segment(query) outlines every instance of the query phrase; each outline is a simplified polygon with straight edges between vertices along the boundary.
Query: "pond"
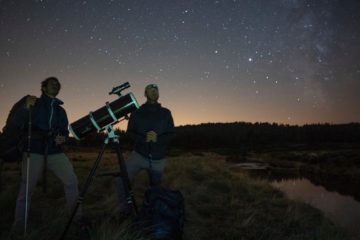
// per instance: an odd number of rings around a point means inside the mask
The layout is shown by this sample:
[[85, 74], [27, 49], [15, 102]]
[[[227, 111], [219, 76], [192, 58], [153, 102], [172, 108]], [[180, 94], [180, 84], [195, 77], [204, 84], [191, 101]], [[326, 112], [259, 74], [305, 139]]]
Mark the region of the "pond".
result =
[[243, 169], [243, 170], [248, 172], [250, 176], [268, 180], [273, 187], [281, 191], [290, 199], [306, 203], [322, 211], [326, 217], [336, 224], [356, 235], [360, 234], [360, 203], [350, 194], [345, 195], [338, 192], [342, 192], [339, 185], [324, 186], [319, 184], [318, 177], [312, 181], [312, 174], [303, 174], [295, 169], [274, 169], [251, 163], [243, 163], [240, 165], [234, 165], [234, 167]]
[[360, 203], [350, 196], [344, 196], [335, 191], [328, 191], [322, 186], [316, 186], [309, 180], [305, 178], [300, 178], [298, 179], [290, 179], [276, 180], [271, 182], [271, 185], [283, 192], [290, 199], [304, 202], [322, 211], [326, 217], [330, 219], [335, 223], [353, 233], [360, 234]]

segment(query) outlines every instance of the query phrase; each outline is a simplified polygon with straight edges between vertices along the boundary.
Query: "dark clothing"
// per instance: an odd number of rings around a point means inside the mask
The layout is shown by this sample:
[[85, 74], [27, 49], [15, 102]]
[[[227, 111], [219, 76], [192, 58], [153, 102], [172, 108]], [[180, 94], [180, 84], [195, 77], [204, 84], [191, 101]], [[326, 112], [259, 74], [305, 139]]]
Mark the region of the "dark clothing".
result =
[[[20, 188], [17, 199], [15, 214], [14, 226], [22, 230], [25, 223], [26, 195], [26, 190], [27, 180], [28, 178], [28, 206], [32, 205], [31, 204], [31, 197], [34, 190], [37, 182], [43, 172], [44, 164], [44, 156], [39, 154], [30, 154], [30, 161], [27, 161], [27, 154], [23, 154], [23, 160], [21, 164], [22, 168], [22, 175], [20, 183]], [[63, 152], [58, 154], [52, 154], [48, 156], [47, 169], [49, 169], [62, 181], [64, 185], [65, 197], [67, 203], [68, 211], [72, 211], [77, 202], [78, 196], [78, 182], [73, 168], [70, 161], [67, 156]], [[82, 213], [81, 208], [76, 214], [75, 221], [79, 221], [81, 217]], [[54, 208], [58, 208], [60, 206], [54, 205]], [[27, 178], [27, 169], [29, 174]]]
[[[72, 211], [78, 199], [78, 184], [76, 175], [70, 161], [64, 153], [61, 145], [56, 145], [55, 138], [57, 135], [68, 136], [68, 119], [65, 111], [60, 105], [64, 103], [56, 98], [52, 98], [44, 94], [36, 100], [35, 106], [31, 109], [31, 137], [30, 154], [23, 154], [22, 169], [22, 176], [20, 184], [20, 188], [17, 199], [15, 214], [14, 229], [24, 229], [29, 212], [31, 202], [31, 198], [33, 191], [40, 176], [44, 174], [44, 170], [49, 169], [62, 181], [64, 185], [65, 197], [67, 202], [68, 210]], [[13, 115], [11, 121], [15, 125], [24, 130], [24, 136], [27, 136], [27, 131], [29, 119], [29, 109], [23, 104]], [[79, 222], [81, 218], [81, 209], [75, 214], [75, 221]], [[25, 138], [25, 145], [23, 151], [27, 151], [27, 142]], [[46, 177], [46, 174], [42, 176]]]
[[[137, 152], [133, 151], [125, 162], [129, 181], [132, 182], [138, 173], [143, 170], [146, 170], [149, 178], [149, 182], [150, 186], [158, 186], [161, 184], [163, 172], [165, 166], [166, 160], [164, 159], [157, 160], [153, 160], [143, 156]], [[123, 178], [119, 177], [117, 179], [118, 195], [121, 207], [121, 213], [131, 213], [133, 206], [127, 202], [127, 198], [129, 193], [125, 190], [124, 185]], [[151, 162], [151, 168], [150, 165], [150, 160]]]
[[[56, 98], [51, 98], [44, 94], [37, 100], [32, 112], [32, 134], [30, 150], [31, 153], [44, 154], [46, 141], [48, 145], [48, 154], [55, 154], [63, 152], [62, 146], [55, 143], [54, 138], [57, 135], [68, 136], [68, 121], [66, 113], [64, 109], [60, 106], [64, 103]], [[24, 135], [27, 136], [27, 130], [29, 118], [29, 110], [24, 106], [19, 109], [12, 117], [12, 122], [18, 126], [23, 128], [25, 131]], [[24, 141], [25, 145], [23, 150], [26, 151], [27, 149], [27, 141]]]
[[[165, 150], [167, 145], [170, 141], [175, 135], [175, 132], [173, 120], [171, 113], [168, 109], [161, 107], [161, 104], [157, 103], [153, 104], [147, 103], [141, 105], [140, 108], [131, 114], [128, 124], [127, 132], [134, 143], [134, 150], [143, 156], [148, 159], [150, 152], [153, 160], [162, 159], [165, 157]], [[153, 142], [149, 143], [146, 142], [146, 132], [153, 131], [157, 133], [157, 142]]]

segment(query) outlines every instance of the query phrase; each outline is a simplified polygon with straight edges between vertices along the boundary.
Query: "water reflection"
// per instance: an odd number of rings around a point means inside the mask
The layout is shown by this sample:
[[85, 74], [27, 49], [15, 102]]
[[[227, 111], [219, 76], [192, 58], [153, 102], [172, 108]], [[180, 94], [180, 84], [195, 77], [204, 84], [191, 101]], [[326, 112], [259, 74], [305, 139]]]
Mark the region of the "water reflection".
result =
[[307, 203], [323, 211], [324, 215], [336, 223], [354, 233], [360, 234], [360, 203], [349, 196], [344, 196], [336, 192], [327, 191], [323, 186], [316, 186], [307, 179], [303, 178], [301, 179], [276, 180], [271, 182], [271, 185], [285, 193], [288, 198], [291, 199]]
[[302, 169], [288, 168], [269, 168], [265, 169], [255, 168], [242, 168], [242, 171], [246, 171], [251, 176], [255, 178], [267, 179], [274, 187], [285, 193], [288, 198], [294, 200], [304, 202], [322, 211], [327, 218], [331, 219], [334, 223], [339, 225], [357, 235], [360, 234], [360, 206], [358, 186], [355, 188], [356, 182], [350, 181], [345, 182], [343, 179], [335, 178], [332, 176], [328, 176], [324, 173], [320, 174]]

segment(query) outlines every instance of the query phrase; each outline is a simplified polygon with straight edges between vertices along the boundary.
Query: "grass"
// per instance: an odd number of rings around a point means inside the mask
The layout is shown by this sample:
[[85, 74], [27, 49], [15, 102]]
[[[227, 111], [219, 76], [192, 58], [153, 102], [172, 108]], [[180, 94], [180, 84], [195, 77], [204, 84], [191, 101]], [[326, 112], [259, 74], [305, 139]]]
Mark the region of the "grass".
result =
[[[269, 239], [305, 240], [317, 239], [336, 240], [357, 239], [347, 235], [344, 231], [322, 216], [321, 212], [304, 204], [287, 200], [280, 192], [275, 190], [268, 183], [258, 180], [253, 180], [243, 173], [239, 172], [233, 172], [229, 169], [224, 156], [206, 152], [193, 154], [184, 152], [177, 152], [169, 157], [165, 170], [164, 184], [183, 193], [186, 204], [186, 219], [184, 235], [185, 240], [211, 239], [232, 240]], [[118, 208], [116, 188], [114, 179], [110, 177], [95, 178], [85, 197], [83, 208], [84, 216], [91, 221], [93, 226], [92, 239], [100, 240], [121, 239], [127, 240], [144, 239], [136, 233], [129, 231], [129, 221], [122, 224], [117, 223], [112, 219], [116, 218]], [[64, 197], [61, 182], [49, 173], [49, 192], [45, 195], [39, 186], [34, 194], [30, 214], [29, 236], [25, 239], [57, 239], [63, 230], [67, 219], [67, 214], [64, 210]], [[0, 225], [1, 239], [6, 239], [13, 219], [13, 213], [18, 187], [19, 178], [14, 166], [7, 164], [3, 172], [3, 186], [0, 196], [0, 204], [1, 210]], [[73, 161], [74, 167], [82, 186], [96, 158], [97, 152], [78, 149], [67, 154]], [[136, 200], [141, 205], [143, 194], [147, 187], [148, 180], [145, 173], [141, 173], [136, 179], [133, 186]], [[97, 172], [118, 169], [116, 155], [109, 150], [105, 155]], [[76, 230], [73, 226], [66, 239], [76, 239]]]

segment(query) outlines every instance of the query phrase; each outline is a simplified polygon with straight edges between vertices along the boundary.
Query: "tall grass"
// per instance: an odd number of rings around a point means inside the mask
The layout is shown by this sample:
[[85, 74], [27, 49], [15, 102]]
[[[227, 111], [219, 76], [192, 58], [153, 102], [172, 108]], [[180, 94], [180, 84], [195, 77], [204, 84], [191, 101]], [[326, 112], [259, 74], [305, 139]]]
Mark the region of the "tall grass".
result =
[[[304, 204], [287, 200], [280, 192], [273, 189], [267, 183], [252, 179], [240, 172], [232, 173], [225, 161], [225, 157], [212, 153], [193, 154], [184, 152], [168, 158], [164, 179], [164, 185], [179, 190], [183, 193], [186, 204], [186, 219], [184, 235], [184, 240], [215, 239], [223, 240], [278, 239], [298, 240], [303, 239], [338, 240], [357, 239], [348, 235], [324, 217], [321, 212]], [[131, 220], [120, 224], [116, 221], [118, 210], [116, 187], [114, 179], [110, 177], [95, 178], [86, 195], [83, 205], [83, 214], [92, 224], [92, 239], [101, 240], [114, 240], [122, 239], [126, 240], [145, 239], [137, 233], [129, 230], [131, 225]], [[44, 195], [39, 187], [34, 194], [29, 219], [29, 233], [26, 239], [57, 239], [63, 230], [68, 216], [64, 208], [65, 204], [61, 182], [49, 173], [49, 192]], [[9, 167], [3, 172], [3, 178], [6, 183], [0, 195], [1, 212], [0, 223], [1, 239], [5, 239], [9, 232], [13, 218], [13, 213], [18, 186], [19, 178], [13, 168]], [[96, 157], [96, 152], [69, 152], [70, 158], [75, 160], [74, 166], [82, 187]], [[141, 205], [143, 194], [147, 187], [148, 181], [145, 173], [141, 173], [135, 180], [133, 186], [137, 204]], [[106, 152], [98, 171], [118, 169], [116, 155], [111, 152]], [[67, 239], [76, 239], [77, 231], [74, 225], [69, 231]]]

